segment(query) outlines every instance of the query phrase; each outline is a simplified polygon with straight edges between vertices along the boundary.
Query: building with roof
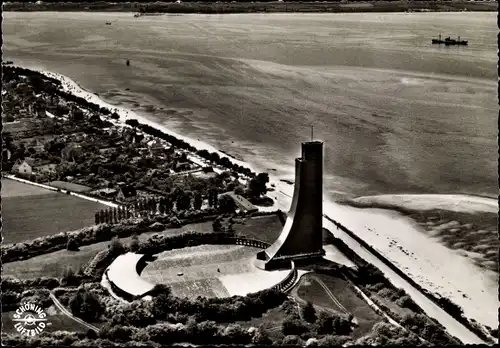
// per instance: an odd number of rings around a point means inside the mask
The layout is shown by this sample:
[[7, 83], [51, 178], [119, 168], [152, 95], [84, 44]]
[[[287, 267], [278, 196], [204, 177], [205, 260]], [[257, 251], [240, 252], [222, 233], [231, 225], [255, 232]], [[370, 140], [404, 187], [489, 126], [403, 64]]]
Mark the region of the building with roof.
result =
[[134, 200], [137, 195], [137, 191], [136, 191], [135, 187], [127, 185], [121, 187], [117, 196], [117, 200], [124, 202], [129, 202]]
[[20, 174], [24, 174], [29, 175], [33, 174], [34, 160], [35, 159], [30, 158], [26, 158], [23, 160], [17, 160], [12, 169], [16, 172]]

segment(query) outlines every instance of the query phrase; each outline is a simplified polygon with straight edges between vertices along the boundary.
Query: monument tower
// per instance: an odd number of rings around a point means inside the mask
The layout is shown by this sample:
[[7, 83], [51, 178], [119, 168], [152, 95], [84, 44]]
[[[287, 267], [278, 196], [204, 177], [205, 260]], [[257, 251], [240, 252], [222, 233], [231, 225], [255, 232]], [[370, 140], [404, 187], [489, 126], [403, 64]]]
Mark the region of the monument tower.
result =
[[302, 156], [295, 159], [295, 182], [293, 198], [290, 210], [287, 214], [285, 225], [278, 239], [267, 249], [257, 254], [256, 266], [267, 270], [289, 264], [289, 259], [294, 261], [311, 259], [322, 257], [325, 253], [322, 247], [323, 192], [323, 142], [318, 141], [302, 142]]

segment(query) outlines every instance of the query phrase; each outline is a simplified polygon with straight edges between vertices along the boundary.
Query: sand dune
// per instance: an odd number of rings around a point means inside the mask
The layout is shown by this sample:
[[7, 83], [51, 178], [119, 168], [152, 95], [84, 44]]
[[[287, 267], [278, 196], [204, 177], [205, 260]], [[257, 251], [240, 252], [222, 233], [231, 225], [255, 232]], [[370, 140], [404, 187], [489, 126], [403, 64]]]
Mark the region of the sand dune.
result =
[[352, 201], [364, 204], [381, 204], [417, 210], [427, 210], [438, 209], [449, 210], [459, 212], [490, 212], [494, 213], [498, 212], [498, 200], [485, 197], [457, 194], [401, 194], [397, 195], [382, 195], [358, 197]]

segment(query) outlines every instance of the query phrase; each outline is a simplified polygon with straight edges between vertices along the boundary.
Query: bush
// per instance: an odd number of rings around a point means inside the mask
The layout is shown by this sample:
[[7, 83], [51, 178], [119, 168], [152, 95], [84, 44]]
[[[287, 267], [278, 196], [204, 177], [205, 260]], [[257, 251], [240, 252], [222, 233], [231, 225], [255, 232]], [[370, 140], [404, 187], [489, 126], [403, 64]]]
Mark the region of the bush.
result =
[[318, 346], [327, 347], [332, 347], [341, 346], [343, 345], [351, 339], [349, 336], [338, 336], [326, 335], [326, 336], [318, 340], [317, 344]]
[[285, 336], [290, 335], [301, 335], [309, 331], [309, 328], [303, 323], [300, 320], [293, 317], [288, 317], [283, 321], [282, 326], [282, 332]]
[[302, 346], [304, 343], [302, 339], [299, 336], [295, 335], [287, 335], [282, 341], [282, 345], [287, 345]]
[[79, 289], [79, 291], [70, 299], [69, 303], [71, 311], [74, 315], [84, 320], [92, 322], [97, 321], [101, 316], [104, 312], [104, 307], [97, 296], [91, 292], [87, 291], [83, 289]]
[[123, 254], [125, 251], [125, 249], [123, 245], [116, 235], [115, 237], [113, 237], [109, 245], [109, 250], [111, 255], [116, 256]]
[[72, 251], [78, 251], [79, 249], [79, 248], [78, 244], [74, 238], [69, 238], [67, 244], [67, 250]]
[[316, 311], [312, 303], [308, 301], [304, 307], [302, 309], [302, 316], [306, 322], [307, 321], [309, 323], [313, 323], [315, 322], [317, 318], [316, 315]]

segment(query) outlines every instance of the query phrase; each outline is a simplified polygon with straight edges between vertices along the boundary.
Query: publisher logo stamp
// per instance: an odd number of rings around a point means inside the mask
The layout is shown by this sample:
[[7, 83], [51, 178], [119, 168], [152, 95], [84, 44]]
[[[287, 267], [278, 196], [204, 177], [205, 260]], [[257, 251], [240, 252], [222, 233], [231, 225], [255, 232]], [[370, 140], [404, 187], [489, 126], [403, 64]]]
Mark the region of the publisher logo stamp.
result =
[[14, 326], [19, 333], [23, 335], [30, 336], [34, 336], [39, 334], [46, 328], [47, 324], [47, 316], [45, 312], [38, 305], [28, 302], [29, 303], [24, 303], [18, 308], [13, 316]]

